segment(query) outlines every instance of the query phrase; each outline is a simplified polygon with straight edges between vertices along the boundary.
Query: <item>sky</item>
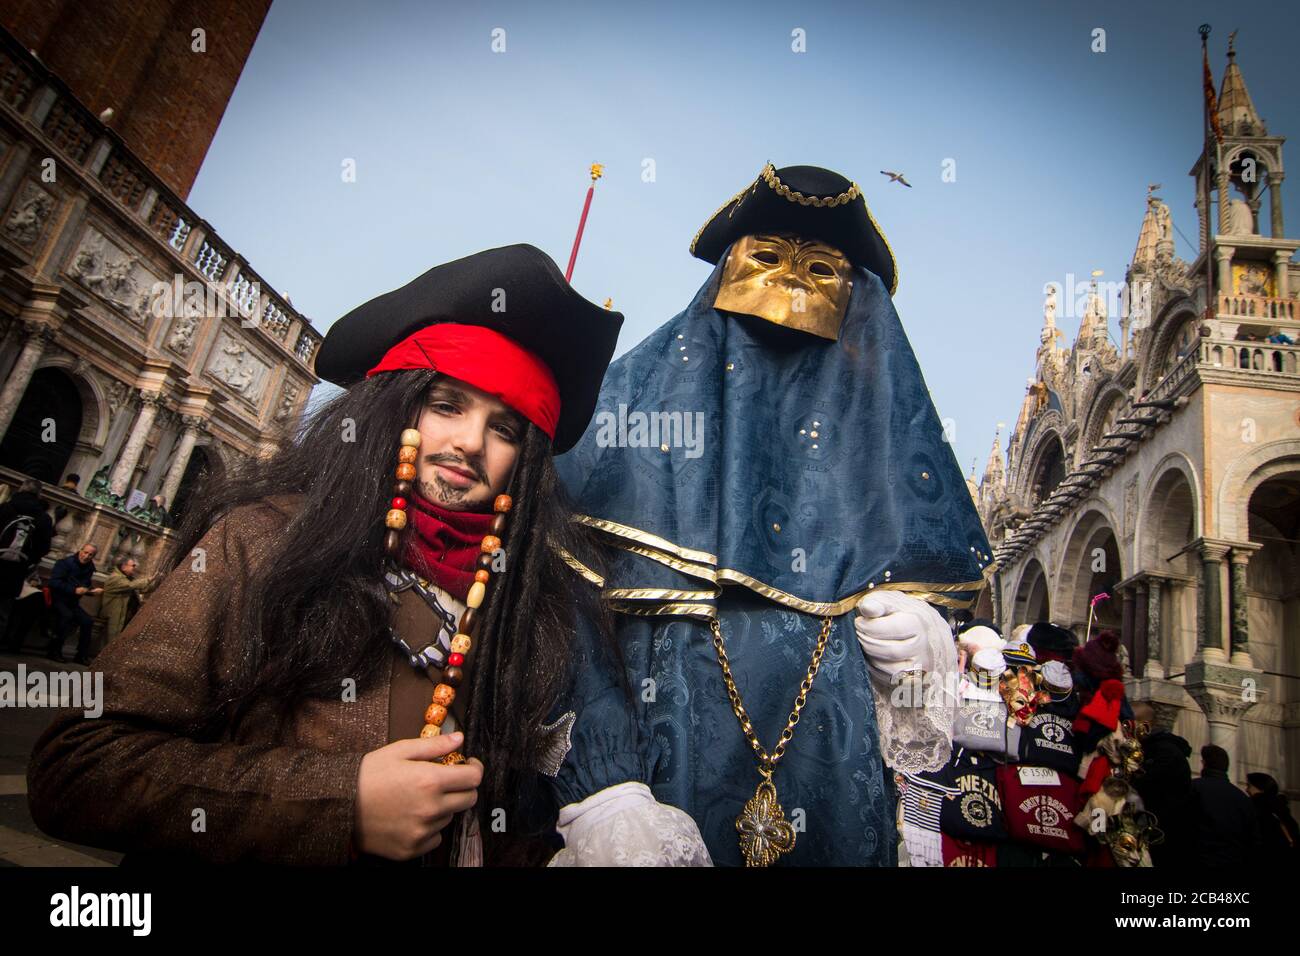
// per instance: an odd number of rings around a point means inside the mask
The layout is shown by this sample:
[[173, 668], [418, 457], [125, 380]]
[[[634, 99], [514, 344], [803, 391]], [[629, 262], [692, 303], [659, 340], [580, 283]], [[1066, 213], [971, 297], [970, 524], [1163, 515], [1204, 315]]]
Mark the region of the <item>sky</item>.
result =
[[[1176, 228], [1176, 253], [1192, 260], [1197, 230], [1190, 171], [1203, 142], [1199, 23], [1211, 23], [1211, 64], [1217, 88], [1225, 65], [1228, 33], [1237, 28], [1237, 58], [1257, 109], [1273, 135], [1300, 134], [1295, 47], [1300, 5], [1282, 2], [954, 2], [536, 3], [274, 0], [189, 197], [189, 206], [322, 332], [351, 308], [445, 261], [495, 246], [528, 241], [566, 264], [593, 162], [604, 162], [573, 279], [577, 292], [626, 314], [618, 355], [686, 307], [712, 268], [687, 252], [698, 227], [768, 163], [827, 166], [858, 182], [898, 261], [897, 307], [963, 472], [982, 474], [997, 423], [1013, 424], [1034, 366], [1046, 283], [1122, 282], [1136, 243], [1149, 184], [1160, 183]], [[1071, 342], [1080, 316], [1063, 298], [1057, 321]], [[901, 171], [912, 188], [889, 182], [879, 170]], [[1287, 220], [1300, 222], [1300, 197]], [[335, 391], [322, 382], [312, 400]]]

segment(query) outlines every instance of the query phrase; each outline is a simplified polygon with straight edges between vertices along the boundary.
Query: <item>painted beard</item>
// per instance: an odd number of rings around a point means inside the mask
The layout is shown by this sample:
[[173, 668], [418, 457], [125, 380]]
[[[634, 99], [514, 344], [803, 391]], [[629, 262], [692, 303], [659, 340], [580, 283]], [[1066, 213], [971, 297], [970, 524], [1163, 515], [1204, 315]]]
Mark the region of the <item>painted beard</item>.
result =
[[[426, 499], [448, 506], [463, 505], [477, 486], [460, 487], [453, 485], [434, 471], [432, 481], [419, 479], [418, 484], [421, 493]], [[467, 470], [473, 473], [480, 483], [488, 483], [481, 463], [463, 461], [442, 455], [431, 455], [425, 458], [426, 463], [448, 465]]]
[[426, 499], [446, 505], [459, 504], [463, 502], [471, 488], [457, 488], [451, 485], [439, 476], [435, 476], [434, 481], [420, 481], [420, 487], [421, 493]]

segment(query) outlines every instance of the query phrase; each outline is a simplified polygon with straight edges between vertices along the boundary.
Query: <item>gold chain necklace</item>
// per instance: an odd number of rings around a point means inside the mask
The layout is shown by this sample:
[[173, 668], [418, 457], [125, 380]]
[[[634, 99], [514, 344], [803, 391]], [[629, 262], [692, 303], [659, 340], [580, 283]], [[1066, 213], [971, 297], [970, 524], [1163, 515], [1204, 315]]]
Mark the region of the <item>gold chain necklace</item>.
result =
[[753, 797], [746, 804], [736, 823], [741, 850], [747, 867], [769, 866], [783, 854], [791, 851], [796, 843], [794, 827], [786, 820], [772, 780], [774, 770], [791, 740], [826, 647], [833, 620], [827, 616], [822, 622], [822, 627], [807, 674], [802, 682], [787, 724], [770, 755], [764, 750], [753, 728], [732, 675], [719, 622], [715, 619], [709, 621], [713, 639], [731, 706], [745, 736], [759, 760], [758, 771], [762, 778]]

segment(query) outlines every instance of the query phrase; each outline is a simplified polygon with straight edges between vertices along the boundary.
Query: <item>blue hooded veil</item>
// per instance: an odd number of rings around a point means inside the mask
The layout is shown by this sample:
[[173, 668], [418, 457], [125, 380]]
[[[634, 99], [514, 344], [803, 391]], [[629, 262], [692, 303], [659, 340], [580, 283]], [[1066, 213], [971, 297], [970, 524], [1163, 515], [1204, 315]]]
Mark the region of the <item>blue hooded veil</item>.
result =
[[712, 307], [726, 259], [725, 254], [687, 308], [610, 366], [599, 395], [596, 415], [576, 448], [556, 460], [581, 522], [601, 530], [616, 549], [603, 583], [606, 600], [623, 613], [712, 617], [722, 587], [739, 586], [798, 611], [820, 615], [845, 614], [872, 588], [900, 589], [949, 608], [973, 605], [991, 557], [990, 546], [887, 289], [873, 272], [854, 266], [851, 296], [837, 342]]

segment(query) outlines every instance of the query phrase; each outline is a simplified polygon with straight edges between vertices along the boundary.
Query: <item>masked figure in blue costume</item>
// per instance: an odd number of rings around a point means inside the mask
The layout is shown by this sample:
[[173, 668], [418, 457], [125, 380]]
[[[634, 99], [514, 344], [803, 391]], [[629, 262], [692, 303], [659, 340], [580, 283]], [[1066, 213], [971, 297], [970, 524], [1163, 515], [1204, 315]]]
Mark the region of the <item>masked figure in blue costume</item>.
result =
[[[702, 227], [690, 251], [716, 267], [689, 306], [608, 369], [592, 424], [575, 450], [556, 461], [582, 522], [601, 532], [614, 553], [603, 576], [572, 561], [612, 607], [626, 682], [603, 655], [581, 664], [585, 690], [570, 716], [570, 747], [555, 775], [565, 848], [554, 863], [704, 862], [691, 843], [701, 838], [718, 865], [894, 865], [898, 856], [894, 772], [912, 773], [944, 766], [951, 752], [956, 657], [950, 630], [937, 608], [970, 607], [981, 588], [990, 548], [890, 297], [897, 285], [895, 261], [856, 184], [829, 170], [807, 166], [776, 169], [770, 165]], [[671, 808], [686, 810], [699, 829], [696, 835]]]

